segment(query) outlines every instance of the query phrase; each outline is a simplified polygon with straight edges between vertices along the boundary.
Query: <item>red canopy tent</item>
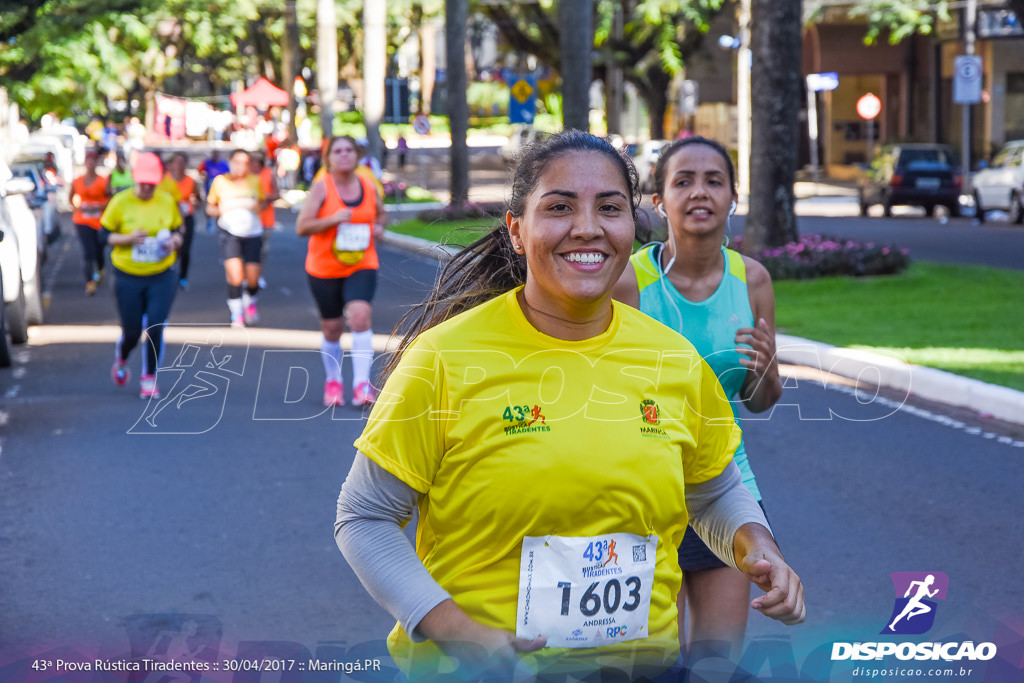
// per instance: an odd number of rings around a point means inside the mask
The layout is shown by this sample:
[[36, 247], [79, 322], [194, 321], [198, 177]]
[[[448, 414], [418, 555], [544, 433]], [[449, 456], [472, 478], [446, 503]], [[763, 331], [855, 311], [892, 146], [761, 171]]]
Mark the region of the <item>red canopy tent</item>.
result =
[[256, 83], [241, 92], [231, 94], [232, 106], [237, 107], [253, 106], [259, 108], [266, 108], [272, 106], [286, 106], [289, 101], [289, 94], [284, 90], [276, 86], [262, 76]]

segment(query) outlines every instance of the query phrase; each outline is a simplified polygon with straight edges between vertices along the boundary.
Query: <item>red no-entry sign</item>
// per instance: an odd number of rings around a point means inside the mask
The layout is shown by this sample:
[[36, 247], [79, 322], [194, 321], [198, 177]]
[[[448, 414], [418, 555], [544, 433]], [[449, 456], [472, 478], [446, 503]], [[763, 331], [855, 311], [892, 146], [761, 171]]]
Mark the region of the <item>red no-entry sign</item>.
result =
[[857, 113], [863, 118], [867, 120], [871, 120], [878, 116], [881, 110], [881, 101], [877, 96], [871, 93], [867, 93], [858, 99], [856, 106]]

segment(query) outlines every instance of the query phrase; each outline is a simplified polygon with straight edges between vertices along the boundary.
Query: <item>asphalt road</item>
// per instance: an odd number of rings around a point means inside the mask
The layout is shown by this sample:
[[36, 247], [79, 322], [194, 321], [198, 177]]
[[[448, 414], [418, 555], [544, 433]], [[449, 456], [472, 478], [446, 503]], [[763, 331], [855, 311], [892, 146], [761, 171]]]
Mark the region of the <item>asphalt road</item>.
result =
[[[382, 642], [393, 621], [364, 591], [333, 544], [334, 500], [351, 462], [364, 411], [349, 406], [326, 412], [320, 405], [321, 376], [315, 309], [303, 276], [304, 242], [294, 235], [290, 213], [281, 212], [286, 227], [272, 236], [259, 328], [228, 331], [223, 280], [212, 235], [197, 234], [191, 288], [174, 302], [165, 364], [177, 366], [160, 372], [163, 408], [137, 399], [138, 351], [132, 359], [133, 382], [119, 389], [109, 379], [117, 321], [109, 282], [90, 300], [81, 293], [77, 244], [66, 242], [49, 266], [51, 302], [47, 322], [0, 377], [4, 399], [0, 418], [0, 681], [95, 680], [172, 680], [161, 673], [57, 675], [55, 660], [126, 662], [146, 658], [217, 665], [203, 681], [394, 680]], [[859, 393], [844, 385], [823, 386], [813, 375], [793, 369], [782, 401], [771, 414], [744, 422], [749, 451], [779, 543], [807, 586], [808, 619], [801, 627], [785, 627], [752, 613], [743, 667], [765, 680], [852, 681], [855, 662], [829, 662], [833, 642], [882, 640], [896, 597], [891, 572], [945, 572], [950, 584], [927, 635], [903, 636], [904, 640], [995, 642], [1000, 654], [989, 662], [961, 663], [971, 674], [927, 679], [994, 683], [1023, 680], [1024, 596], [1015, 547], [1024, 534], [1018, 491], [1024, 478], [1024, 435], [1016, 429], [915, 402], [912, 397]], [[408, 306], [422, 297], [437, 271], [433, 261], [384, 248], [374, 330], [386, 334]], [[311, 661], [353, 662], [379, 658], [383, 671], [309, 673]], [[252, 671], [263, 660], [300, 662], [303, 669]], [[738, 663], [703, 662], [700, 666], [732, 672]], [[891, 222], [878, 219], [856, 229], [882, 228]]]

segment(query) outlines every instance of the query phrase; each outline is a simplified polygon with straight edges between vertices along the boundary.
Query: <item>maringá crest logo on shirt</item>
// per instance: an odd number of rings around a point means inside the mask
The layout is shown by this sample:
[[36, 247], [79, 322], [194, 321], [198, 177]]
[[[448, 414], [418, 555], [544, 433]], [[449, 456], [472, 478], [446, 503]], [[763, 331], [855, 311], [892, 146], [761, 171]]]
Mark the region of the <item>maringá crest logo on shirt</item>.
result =
[[640, 434], [645, 437], [662, 438], [668, 438], [667, 432], [659, 426], [661, 421], [660, 409], [657, 403], [651, 399], [643, 399], [640, 404], [640, 412], [644, 425], [640, 427]]

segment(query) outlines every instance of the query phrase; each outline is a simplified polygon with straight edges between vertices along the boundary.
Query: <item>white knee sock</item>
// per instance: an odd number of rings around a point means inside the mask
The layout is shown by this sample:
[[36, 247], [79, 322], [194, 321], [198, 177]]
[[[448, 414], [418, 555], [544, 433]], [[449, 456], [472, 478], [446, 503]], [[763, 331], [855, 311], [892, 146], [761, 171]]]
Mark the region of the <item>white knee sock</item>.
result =
[[238, 318], [243, 316], [244, 308], [241, 298], [237, 298], [233, 299], [228, 299], [227, 302], [232, 319]]
[[321, 345], [322, 360], [326, 376], [326, 381], [341, 381], [341, 362], [342, 358], [340, 342], [330, 342], [322, 338]]
[[361, 332], [351, 332], [352, 344], [351, 354], [353, 366], [353, 382], [354, 386], [370, 381], [370, 373], [373, 357], [373, 333], [371, 329]]

